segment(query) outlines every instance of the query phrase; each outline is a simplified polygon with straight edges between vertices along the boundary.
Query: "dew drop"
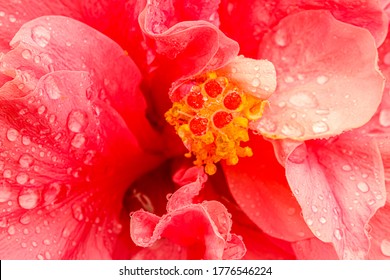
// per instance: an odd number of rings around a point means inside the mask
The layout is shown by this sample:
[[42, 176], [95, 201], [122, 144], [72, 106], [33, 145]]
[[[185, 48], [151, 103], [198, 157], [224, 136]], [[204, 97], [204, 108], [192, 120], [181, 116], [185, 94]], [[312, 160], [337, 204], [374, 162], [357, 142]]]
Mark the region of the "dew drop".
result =
[[71, 143], [72, 146], [76, 148], [80, 148], [85, 144], [86, 140], [86, 139], [83, 134], [76, 134], [72, 140]]
[[347, 164], [348, 165], [343, 165], [342, 168], [342, 170], [347, 171], [351, 171], [352, 169], [352, 167], [351, 166]]
[[17, 19], [16, 18], [14, 15], [9, 15], [9, 20], [11, 23], [15, 23]]
[[0, 181], [0, 202], [4, 202], [8, 201], [11, 196], [12, 192], [11, 191], [11, 185], [7, 182], [5, 180], [1, 180], [3, 181]]
[[313, 220], [311, 219], [307, 219], [306, 222], [308, 226], [314, 225], [313, 224]]
[[51, 259], [51, 255], [50, 252], [46, 251], [45, 254], [46, 259], [49, 260]]
[[31, 144], [31, 140], [29, 136], [24, 135], [23, 137], [22, 135], [22, 144], [26, 146], [30, 145]]
[[62, 237], [67, 238], [70, 236], [70, 230], [66, 228], [64, 228], [62, 232]]
[[14, 235], [16, 232], [15, 227], [12, 225], [8, 227], [8, 234], [10, 235]]
[[38, 254], [37, 257], [38, 260], [44, 260], [44, 257], [40, 254]]
[[327, 109], [318, 109], [314, 112], [318, 115], [328, 115], [329, 114], [329, 110]]
[[6, 217], [2, 217], [0, 220], [0, 228], [6, 228], [9, 224], [9, 222], [7, 218]]
[[49, 244], [50, 246], [51, 242], [49, 239], [45, 239], [44, 241], [43, 239], [43, 244], [48, 246]]
[[31, 155], [27, 154], [23, 154], [19, 159], [19, 163], [22, 168], [27, 168], [31, 167], [34, 161], [34, 159]]
[[316, 107], [318, 104], [317, 100], [311, 93], [307, 92], [297, 92], [289, 98], [289, 102], [293, 105], [297, 107], [312, 108]]
[[45, 89], [47, 94], [50, 99], [55, 100], [59, 99], [61, 96], [61, 92], [53, 77], [52, 76], [48, 76], [45, 81]]
[[372, 199], [368, 201], [368, 205], [372, 206], [373, 205], [377, 202], [373, 199]]
[[76, 204], [75, 203], [72, 207], [72, 214], [75, 220], [76, 219], [77, 221], [81, 221], [85, 218], [84, 217], [83, 211], [80, 205]]
[[274, 36], [274, 40], [277, 45], [281, 47], [285, 47], [287, 44], [287, 33], [284, 31], [286, 30], [278, 29]]
[[79, 110], [75, 110], [71, 112], [68, 117], [67, 124], [69, 130], [76, 133], [83, 132], [87, 126], [88, 124], [87, 114], [84, 112]]
[[385, 127], [389, 127], [390, 125], [390, 109], [382, 109], [379, 114], [379, 122], [381, 126]]
[[43, 105], [39, 107], [37, 111], [39, 115], [40, 114], [41, 115], [42, 114], [46, 111], [46, 107]]
[[342, 238], [342, 234], [340, 230], [338, 229], [337, 228], [334, 232], [334, 236], [337, 240], [341, 240]]
[[317, 134], [327, 132], [329, 129], [328, 125], [324, 122], [323, 121], [320, 121], [313, 123], [312, 128], [313, 132]]
[[322, 236], [321, 235], [321, 233], [317, 230], [316, 232], [315, 230], [315, 235], [318, 237]]
[[252, 81], [252, 85], [253, 87], [257, 87], [260, 86], [260, 80], [258, 78], [254, 78]]
[[295, 81], [293, 77], [291, 76], [286, 76], [284, 79], [285, 82], [288, 83], [293, 83]]
[[319, 221], [321, 224], [325, 224], [327, 221], [325, 217], [321, 217], [320, 216]]
[[383, 240], [382, 241], [380, 247], [383, 255], [388, 256], [386, 257], [390, 257], [390, 241], [386, 239], [385, 239]]
[[11, 128], [7, 130], [7, 132], [6, 136], [8, 140], [12, 142], [16, 141], [18, 136], [19, 136], [19, 132], [15, 129]]
[[4, 178], [8, 178], [8, 179], [12, 177], [12, 171], [8, 169], [6, 169], [5, 171], [4, 169], [3, 176]]
[[329, 79], [328, 77], [324, 75], [321, 75], [316, 78], [316, 82], [320, 85], [324, 85]]
[[36, 43], [41, 47], [46, 47], [48, 44], [50, 40], [51, 36], [50, 31], [46, 28], [43, 26], [40, 25], [33, 27], [31, 31], [31, 37], [35, 43]]
[[311, 206], [312, 212], [317, 213], [318, 212], [318, 208], [314, 205]]
[[289, 124], [284, 124], [282, 127], [281, 132], [285, 135], [289, 137], [299, 137], [303, 135], [303, 130], [302, 126], [297, 123], [287, 123]]
[[28, 182], [29, 177], [26, 173], [23, 172], [19, 173], [16, 177], [16, 182], [21, 185], [23, 185]]
[[37, 190], [31, 189], [25, 189], [21, 191], [18, 197], [18, 202], [21, 207], [25, 209], [32, 209], [36, 207], [38, 203], [39, 199], [39, 194]]
[[31, 51], [27, 49], [25, 49], [21, 54], [23, 58], [27, 60], [31, 59], [32, 55]]
[[53, 183], [51, 183], [46, 189], [43, 194], [43, 198], [46, 204], [49, 204], [54, 203], [61, 189], [61, 185], [59, 183], [55, 182]]
[[24, 215], [20, 217], [19, 222], [24, 225], [26, 225], [30, 223], [31, 221], [31, 217], [28, 215]]
[[369, 191], [369, 185], [368, 187], [367, 183], [363, 182], [359, 182], [357, 185], [357, 187], [361, 192], [365, 193]]

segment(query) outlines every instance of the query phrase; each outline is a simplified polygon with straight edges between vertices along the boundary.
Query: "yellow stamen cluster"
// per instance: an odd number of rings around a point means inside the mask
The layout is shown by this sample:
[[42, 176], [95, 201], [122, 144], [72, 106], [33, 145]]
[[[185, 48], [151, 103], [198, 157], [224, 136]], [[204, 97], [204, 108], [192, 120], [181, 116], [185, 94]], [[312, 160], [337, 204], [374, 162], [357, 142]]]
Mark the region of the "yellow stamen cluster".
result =
[[241, 142], [249, 141], [248, 128], [249, 121], [258, 120], [262, 115], [265, 106], [267, 102], [259, 99], [243, 91], [236, 86], [225, 77], [218, 76], [214, 71], [188, 82], [187, 87], [188, 91], [180, 101], [174, 102], [172, 107], [165, 115], [167, 122], [173, 126], [186, 147], [190, 151], [184, 156], [189, 157], [193, 154], [196, 158], [194, 165], [205, 165], [205, 170], [207, 174], [211, 175], [216, 172], [216, 163], [223, 159], [229, 165], [234, 165], [238, 163], [238, 157], [252, 156], [252, 151], [250, 147], [241, 147]]

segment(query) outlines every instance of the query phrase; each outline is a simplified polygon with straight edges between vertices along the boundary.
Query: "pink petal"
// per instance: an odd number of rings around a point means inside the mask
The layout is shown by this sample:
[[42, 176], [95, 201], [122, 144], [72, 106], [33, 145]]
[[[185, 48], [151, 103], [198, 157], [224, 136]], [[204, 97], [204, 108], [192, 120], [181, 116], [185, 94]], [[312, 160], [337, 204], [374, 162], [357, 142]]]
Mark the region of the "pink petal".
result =
[[[241, 53], [248, 57], [258, 58], [257, 54], [258, 48], [262, 41], [263, 37], [272, 27], [276, 25], [285, 17], [307, 10], [329, 10], [335, 18], [344, 22], [368, 29], [374, 37], [377, 45], [380, 46], [387, 34], [388, 20], [379, 1], [372, 0], [361, 2], [362, 1], [346, 0], [316, 1], [310, 0], [300, 1], [282, 0], [270, 2], [265, 0], [234, 1], [230, 0], [223, 0], [220, 9], [221, 30], [226, 33], [229, 37], [239, 42], [241, 49]], [[236, 25], [239, 24], [239, 29]]]
[[[377, 211], [373, 218], [370, 221], [370, 228], [371, 244], [370, 251], [368, 257], [370, 259], [378, 260], [379, 259], [385, 259], [390, 260], [390, 226], [389, 228], [390, 222], [390, 199], [387, 195], [387, 202], [385, 206]], [[389, 191], [390, 187], [389, 183], [387, 183], [387, 191]]]
[[292, 194], [285, 179], [284, 170], [275, 159], [270, 144], [264, 141], [259, 138], [255, 138], [250, 145], [254, 153], [254, 157], [241, 159], [237, 166], [224, 166], [225, 175], [231, 192], [235, 200], [248, 217], [260, 228], [266, 233], [274, 237], [290, 241], [295, 241], [312, 236], [310, 231], [305, 224], [300, 214], [301, 210], [299, 205]]
[[268, 59], [276, 65], [278, 88], [269, 100], [270, 106], [265, 110], [263, 118], [253, 128], [272, 138], [289, 138], [301, 140], [328, 137], [361, 126], [367, 122], [375, 112], [380, 102], [382, 95], [384, 80], [376, 66], [377, 54], [374, 40], [368, 31], [335, 20], [329, 12], [323, 11], [307, 11], [284, 18], [274, 30], [265, 36], [259, 55]]
[[265, 100], [269, 98], [276, 88], [276, 72], [274, 66], [270, 61], [264, 60], [256, 60], [239, 56], [222, 68], [218, 70], [218, 73], [223, 76], [224, 76], [234, 83], [239, 87], [246, 92], [250, 93], [259, 98]]
[[378, 147], [372, 139], [355, 133], [342, 134], [338, 139], [307, 142], [294, 150], [290, 155], [286, 163], [286, 173], [288, 181], [302, 209], [303, 216], [307, 224], [315, 235], [324, 242], [332, 242], [339, 257], [346, 259], [358, 259], [366, 257], [370, 246], [366, 227], [369, 220], [379, 208], [384, 205], [386, 192], [384, 182], [384, 175], [382, 163]]

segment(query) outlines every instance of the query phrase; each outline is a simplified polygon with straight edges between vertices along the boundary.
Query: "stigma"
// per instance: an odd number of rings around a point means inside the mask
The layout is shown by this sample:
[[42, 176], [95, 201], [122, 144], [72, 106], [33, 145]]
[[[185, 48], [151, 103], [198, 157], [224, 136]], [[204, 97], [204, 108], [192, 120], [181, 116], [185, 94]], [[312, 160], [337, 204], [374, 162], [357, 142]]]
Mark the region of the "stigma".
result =
[[223, 159], [229, 165], [236, 165], [241, 157], [249, 157], [253, 155], [251, 148], [242, 144], [249, 140], [248, 127], [250, 121], [258, 120], [262, 115], [267, 102], [256, 97], [242, 90], [227, 78], [222, 76], [218, 76], [216, 72], [211, 72], [197, 77], [185, 83], [180, 89], [182, 91], [179, 96], [178, 100], [174, 101], [172, 107], [166, 112], [165, 117], [168, 123], [172, 125], [188, 150], [185, 156], [189, 158], [195, 156], [194, 164], [198, 166], [204, 165], [206, 174], [212, 175], [217, 171], [216, 164]]

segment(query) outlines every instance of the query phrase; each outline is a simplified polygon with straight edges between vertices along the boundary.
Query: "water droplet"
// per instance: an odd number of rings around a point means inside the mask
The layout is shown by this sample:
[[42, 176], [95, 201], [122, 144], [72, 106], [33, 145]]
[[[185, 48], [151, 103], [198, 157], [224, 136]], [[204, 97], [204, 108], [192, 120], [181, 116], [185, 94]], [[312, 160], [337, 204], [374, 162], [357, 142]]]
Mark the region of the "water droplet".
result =
[[11, 23], [15, 23], [17, 19], [16, 18], [14, 15], [9, 15], [9, 20]]
[[329, 129], [328, 125], [324, 122], [323, 121], [320, 121], [313, 123], [312, 128], [313, 132], [317, 134], [327, 132]]
[[318, 212], [318, 208], [314, 205], [312, 205], [311, 208], [314, 213]]
[[6, 228], [9, 224], [9, 222], [7, 218], [6, 217], [2, 217], [0, 220], [0, 228]]
[[40, 114], [41, 115], [42, 114], [46, 111], [46, 107], [43, 105], [39, 107], [37, 111], [39, 115]]
[[90, 150], [86, 152], [84, 159], [84, 164], [89, 165], [93, 165], [93, 161], [95, 157], [96, 153], [96, 151], [92, 150]]
[[368, 205], [372, 206], [373, 205], [377, 202], [373, 199], [372, 199], [368, 201]]
[[278, 29], [275, 34], [274, 37], [275, 42], [278, 46], [283, 47], [285, 47], [287, 44], [287, 33], [282, 29]]
[[72, 146], [76, 148], [80, 148], [85, 144], [86, 140], [86, 139], [83, 134], [76, 134], [72, 140], [71, 143]]
[[7, 135], [6, 135], [8, 140], [12, 142], [16, 141], [18, 136], [19, 136], [19, 132], [15, 129], [11, 128], [7, 130]]
[[7, 182], [5, 180], [1, 180], [3, 181], [0, 181], [0, 202], [4, 202], [8, 201], [11, 196], [12, 192], [11, 191], [11, 185]]
[[38, 204], [39, 198], [39, 194], [37, 190], [31, 189], [25, 189], [21, 191], [19, 195], [18, 200], [20, 206], [25, 209], [31, 209], [35, 208]]
[[23, 172], [19, 173], [16, 177], [16, 182], [21, 185], [23, 185], [28, 182], [29, 177], [26, 173]]
[[46, 204], [49, 204], [54, 203], [61, 189], [61, 185], [59, 183], [55, 182], [53, 183], [51, 183], [45, 190], [43, 194], [43, 198]]
[[68, 117], [67, 124], [69, 130], [76, 133], [82, 132], [84, 131], [88, 124], [88, 118], [86, 113], [82, 111], [78, 110], [75, 110], [71, 112]]
[[10, 235], [14, 235], [16, 232], [15, 227], [12, 225], [8, 227], [8, 234]]
[[27, 60], [31, 59], [32, 55], [31, 51], [27, 49], [25, 49], [21, 54], [23, 58]]
[[281, 130], [281, 132], [285, 135], [289, 137], [299, 137], [303, 135], [303, 127], [297, 123], [287, 123], [289, 124], [284, 124]]
[[46, 47], [48, 44], [50, 40], [51, 36], [50, 31], [46, 28], [43, 26], [40, 25], [33, 27], [31, 31], [31, 37], [35, 43], [36, 43], [41, 47]]
[[52, 76], [48, 76], [45, 81], [45, 89], [47, 94], [50, 99], [56, 100], [60, 98], [61, 96], [61, 92], [53, 77]]
[[23, 154], [19, 159], [19, 164], [20, 164], [22, 168], [27, 168], [31, 167], [34, 161], [34, 159], [31, 155], [27, 154]]
[[321, 235], [321, 233], [317, 230], [316, 232], [315, 230], [315, 235], [318, 237], [322, 236]]
[[64, 228], [62, 232], [62, 237], [66, 238], [70, 236], [70, 232], [71, 233], [69, 229], [65, 228]]
[[8, 178], [8, 179], [12, 177], [12, 171], [8, 169], [6, 169], [5, 171], [4, 169], [3, 176], [4, 178]]
[[365, 193], [369, 191], [369, 185], [368, 187], [367, 183], [363, 182], [359, 182], [357, 185], [357, 187], [361, 192]]
[[28, 215], [24, 215], [22, 216], [21, 216], [19, 220], [21, 224], [26, 225], [30, 223], [31, 221], [31, 217]]
[[319, 221], [321, 224], [325, 224], [327, 221], [325, 217], [321, 217], [320, 216]]
[[334, 236], [337, 240], [341, 240], [342, 238], [342, 234], [340, 230], [338, 229], [337, 228], [334, 232]]
[[319, 85], [324, 85], [329, 79], [328, 77], [324, 75], [319, 75], [321, 76], [318, 76], [316, 80]]
[[299, 195], [300, 191], [297, 189], [294, 190], [295, 195]]
[[384, 64], [389, 65], [390, 65], [390, 53], [386, 53], [383, 58], [383, 60]]
[[386, 239], [385, 239], [383, 240], [382, 240], [380, 248], [381, 248], [382, 254], [388, 257], [390, 257], [390, 241]]
[[37, 257], [38, 260], [44, 260], [44, 257], [40, 254], [38, 254]]
[[43, 244], [48, 246], [49, 244], [50, 246], [51, 242], [49, 239], [45, 239], [44, 241], [43, 239]]
[[293, 77], [291, 76], [286, 76], [284, 79], [285, 82], [288, 83], [293, 83], [295, 81]]
[[306, 222], [308, 226], [314, 225], [313, 224], [313, 220], [311, 219], [307, 219]]
[[351, 171], [352, 169], [353, 168], [349, 165], [347, 164], [342, 166], [342, 170], [347, 171]]
[[51, 259], [51, 255], [50, 252], [46, 251], [45, 254], [46, 259], [49, 260]]
[[318, 115], [328, 115], [329, 114], [329, 110], [327, 109], [318, 109], [314, 112]]
[[75, 203], [72, 207], [72, 212], [74, 219], [76, 219], [77, 221], [81, 221], [85, 218], [84, 217], [83, 211], [80, 205], [76, 204]]
[[26, 135], [22, 136], [22, 144], [27, 146], [27, 145], [31, 144], [31, 140], [29, 136], [24, 136]]
[[379, 114], [379, 122], [381, 126], [385, 127], [389, 127], [390, 125], [390, 109], [382, 109]]
[[254, 78], [252, 81], [252, 85], [253, 87], [257, 87], [260, 86], [260, 80], [258, 78]]
[[297, 107], [312, 108], [316, 107], [318, 104], [317, 100], [311, 93], [307, 92], [297, 92], [289, 98], [289, 102], [293, 105]]

